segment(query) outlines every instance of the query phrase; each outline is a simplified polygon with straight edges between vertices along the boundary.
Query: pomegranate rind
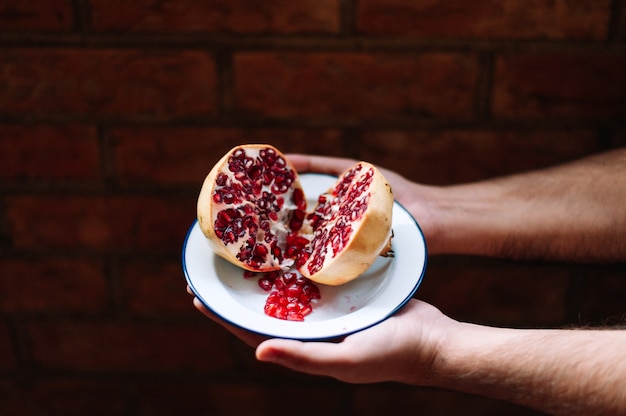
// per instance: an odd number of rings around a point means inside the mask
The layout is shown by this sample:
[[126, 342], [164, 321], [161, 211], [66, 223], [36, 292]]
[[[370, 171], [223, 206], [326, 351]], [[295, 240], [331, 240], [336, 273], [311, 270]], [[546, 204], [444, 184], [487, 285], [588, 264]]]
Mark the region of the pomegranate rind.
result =
[[389, 251], [389, 244], [392, 234], [392, 218], [394, 198], [391, 186], [381, 172], [373, 165], [366, 162], [360, 162], [341, 175], [335, 185], [328, 190], [328, 194], [331, 195], [336, 186], [343, 181], [346, 174], [360, 165], [363, 170], [373, 170], [373, 176], [368, 188], [369, 198], [365, 212], [358, 220], [351, 223], [352, 233], [348, 241], [340, 252], [333, 255], [327, 255], [322, 267], [313, 273], [309, 272], [309, 265], [313, 259], [313, 255], [302, 265], [297, 269], [305, 276], [317, 283], [333, 286], [342, 285], [357, 278], [367, 270], [381, 254]]
[[[299, 178], [294, 167], [282, 153], [272, 146], [267, 144], [247, 144], [234, 147], [217, 162], [205, 178], [197, 200], [197, 217], [199, 226], [206, 238], [208, 244], [214, 253], [237, 266], [250, 271], [259, 272], [264, 272], [278, 270], [285, 270], [292, 266], [294, 260], [279, 261], [269, 254], [268, 261], [258, 266], [252, 266], [236, 257], [248, 234], [235, 244], [225, 244], [216, 233], [215, 225], [218, 213], [231, 205], [229, 204], [216, 204], [213, 197], [217, 187], [217, 177], [222, 173], [228, 174], [228, 164], [231, 157], [237, 151], [242, 149], [248, 154], [255, 154], [264, 149], [271, 149], [285, 161], [287, 170], [293, 172], [294, 178], [286, 195], [289, 199], [293, 194], [294, 190], [298, 189], [303, 193]], [[283, 227], [284, 218], [277, 220], [271, 220], [272, 226]], [[244, 204], [254, 205], [251, 201]], [[282, 234], [280, 238], [286, 238]], [[290, 231], [286, 230], [285, 235]]]

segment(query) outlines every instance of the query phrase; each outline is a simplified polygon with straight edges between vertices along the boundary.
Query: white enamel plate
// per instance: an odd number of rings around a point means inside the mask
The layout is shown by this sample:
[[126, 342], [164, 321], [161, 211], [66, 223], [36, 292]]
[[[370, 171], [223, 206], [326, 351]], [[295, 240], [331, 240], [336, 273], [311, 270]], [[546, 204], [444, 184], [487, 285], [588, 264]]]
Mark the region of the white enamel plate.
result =
[[[211, 311], [229, 323], [250, 331], [271, 337], [287, 338], [305, 340], [319, 340], [340, 337], [365, 329], [388, 318], [412, 298], [421, 282], [426, 269], [427, 253], [424, 237], [416, 221], [403, 206], [394, 202], [392, 226], [394, 234], [392, 241], [394, 257], [379, 257], [365, 273], [349, 283], [335, 287], [320, 285], [321, 299], [313, 304], [313, 312], [298, 322], [281, 320], [265, 315], [263, 309], [268, 293], [259, 287], [256, 278], [244, 278], [243, 271], [212, 252], [197, 222], [192, 225], [185, 240], [182, 259], [184, 272], [189, 286], [197, 298]], [[317, 196], [325, 191], [335, 183], [336, 177], [319, 174], [301, 174], [300, 179], [306, 194], [316, 198], [307, 200], [310, 207], [314, 206]]]

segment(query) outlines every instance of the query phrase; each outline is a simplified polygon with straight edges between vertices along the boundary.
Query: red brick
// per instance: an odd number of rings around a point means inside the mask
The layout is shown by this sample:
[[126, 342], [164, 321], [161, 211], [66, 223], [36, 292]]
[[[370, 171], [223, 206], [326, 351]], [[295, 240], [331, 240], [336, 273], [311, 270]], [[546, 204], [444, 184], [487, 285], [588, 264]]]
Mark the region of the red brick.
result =
[[571, 54], [567, 55], [525, 54], [499, 56], [496, 61], [493, 92], [493, 115], [502, 118], [551, 119], [623, 119], [626, 113], [626, 56], [622, 54]]
[[3, 76], [0, 80], [0, 107], [5, 113], [60, 115], [80, 115], [92, 117], [167, 117], [208, 115], [214, 112], [216, 99], [214, 62], [209, 55], [203, 52], [178, 50], [174, 51], [113, 50], [63, 49], [6, 49], [0, 53], [0, 60], [3, 64]]
[[483, 324], [516, 327], [559, 326], [563, 324], [566, 317], [566, 303], [569, 287], [569, 278], [576, 266], [547, 265], [524, 263], [511, 263], [487, 259], [446, 257], [429, 258], [428, 270], [422, 285], [418, 290], [417, 297], [437, 306], [444, 313], [456, 319]]
[[[32, 350], [33, 359], [37, 365], [50, 369], [79, 371], [134, 372], [144, 372], [155, 373], [183, 371], [188, 374], [225, 370], [233, 366], [233, 358], [229, 351], [228, 342], [230, 338], [225, 330], [208, 320], [200, 324], [192, 325], [185, 323], [162, 324], [147, 322], [128, 322], [124, 321], [90, 322], [74, 320], [58, 322], [32, 322], [28, 328]], [[179, 296], [189, 296], [182, 292]]]
[[622, 2], [616, 2], [614, 8], [615, 6], [615, 15], [617, 16], [615, 24], [616, 25], [615, 32], [615, 39], [623, 41], [626, 41], [626, 3]]
[[613, 20], [611, 25], [612, 33], [609, 34], [608, 41], [626, 41], [626, 4], [622, 1], [613, 2], [612, 20]]
[[75, 181], [94, 181], [101, 178], [98, 149], [98, 140], [96, 130], [90, 127], [76, 126], [65, 126], [59, 127], [41, 126], [0, 125], [0, 163], [3, 167], [0, 171], [0, 180], [50, 181], [70, 180]]
[[91, 0], [93, 26], [98, 31], [123, 31], [217, 33], [271, 34], [320, 33], [337, 33], [339, 29], [339, 0], [309, 0], [297, 1], [281, 0], [269, 2], [252, 2], [245, 0], [223, 0], [207, 2], [188, 0], [165, 2], [153, 0]]
[[37, 250], [46, 249], [69, 249], [119, 251], [157, 251], [180, 252], [185, 235], [196, 215], [195, 199], [167, 199], [152, 197], [116, 197], [112, 198], [80, 196], [54, 196], [48, 197], [16, 196], [7, 198], [7, 213], [11, 227], [13, 245], [18, 248]]
[[111, 381], [96, 381], [85, 378], [74, 378], [70, 377], [58, 379], [37, 379], [33, 382], [13, 385], [5, 399], [0, 391], [0, 401], [2, 405], [3, 414], [19, 416], [43, 416], [50, 415], [81, 416], [85, 415], [98, 416], [119, 415], [124, 414], [127, 400], [127, 387], [117, 380]]
[[[289, 414], [314, 415], [334, 415], [343, 414], [342, 402], [343, 398], [341, 389], [333, 389], [331, 384], [327, 382], [318, 386], [309, 384], [305, 387], [297, 384], [253, 383], [244, 380], [244, 382], [211, 384], [201, 384], [197, 382], [173, 383], [151, 385], [138, 388], [139, 404], [138, 416], [166, 416], [175, 414], [198, 415], [258, 415]], [[313, 400], [323, 396], [323, 400]]]
[[416, 181], [434, 184], [449, 184], [479, 180], [548, 166], [586, 155], [599, 149], [599, 139], [595, 132], [587, 130], [554, 129], [550, 130], [481, 130], [451, 129], [444, 130], [368, 130], [363, 133], [359, 154], [361, 159], [386, 166]]
[[549, 2], [520, 0], [480, 0], [469, 2], [462, 0], [455, 0], [443, 2], [400, 0], [363, 0], [358, 2], [357, 17], [357, 27], [360, 32], [377, 35], [397, 35], [421, 37], [492, 39], [566, 39], [580, 40], [585, 39], [602, 40], [607, 36], [611, 4], [611, 0], [585, 0], [574, 2], [566, 0], [558, 0]]
[[123, 263], [121, 274], [123, 283], [125, 302], [129, 311], [134, 314], [146, 316], [174, 316], [187, 315], [199, 318], [199, 313], [192, 305], [192, 297], [186, 294], [186, 283], [180, 260], [172, 261], [155, 261], [137, 260]]
[[626, 146], [626, 126], [623, 127], [614, 131], [611, 136], [611, 146], [614, 148], [622, 147]]
[[58, 259], [44, 259], [37, 260], [5, 259], [0, 260], [0, 311], [5, 312], [92, 312], [103, 310], [107, 303], [107, 288], [102, 264], [88, 260]]
[[71, 0], [59, 0], [55, 1], [43, 0], [31, 0], [27, 1], [17, 0], [3, 0], [0, 4], [0, 31], [70, 31], [73, 26], [73, 13]]
[[361, 416], [398, 415], [404, 412], [390, 412], [389, 409], [419, 409], [419, 414], [440, 415], [496, 415], [519, 416], [545, 416], [545, 414], [530, 409], [504, 402], [473, 395], [464, 394], [446, 390], [430, 388], [417, 388], [410, 386], [390, 384], [356, 386], [353, 391], [350, 409], [352, 413]]
[[585, 277], [581, 287], [582, 296], [575, 306], [578, 320], [577, 324], [584, 325], [615, 325], [626, 326], [626, 307], [624, 301], [626, 297], [626, 268], [622, 265], [596, 265], [579, 268]]
[[467, 119], [472, 115], [473, 92], [478, 70], [476, 60], [469, 55], [437, 53], [413, 54], [305, 53], [241, 53], [234, 56], [235, 92], [236, 109], [248, 114], [273, 117], [319, 117], [342, 118], [365, 117], [369, 119], [402, 118], [442, 118]]
[[12, 343], [12, 337], [10, 333], [9, 328], [4, 322], [0, 322], [0, 371], [11, 370], [17, 368], [17, 362], [14, 351]]
[[121, 184], [153, 183], [167, 185], [188, 184], [200, 187], [204, 178], [216, 162], [231, 148], [242, 143], [267, 143], [275, 146], [284, 152], [301, 152], [340, 155], [342, 150], [339, 144], [340, 131], [332, 129], [316, 129], [304, 130], [282, 129], [188, 128], [119, 128], [112, 131], [117, 170]]

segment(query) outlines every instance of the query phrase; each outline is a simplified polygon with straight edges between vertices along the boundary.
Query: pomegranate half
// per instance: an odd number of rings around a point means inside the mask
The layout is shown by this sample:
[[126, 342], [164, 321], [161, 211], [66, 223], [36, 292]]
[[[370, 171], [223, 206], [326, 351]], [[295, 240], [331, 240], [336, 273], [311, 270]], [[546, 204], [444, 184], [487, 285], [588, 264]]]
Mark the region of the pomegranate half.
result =
[[333, 187], [319, 197], [316, 207], [308, 213], [306, 198], [295, 169], [283, 154], [271, 145], [251, 144], [234, 147], [217, 163], [206, 177], [198, 198], [197, 212], [199, 225], [215, 253], [236, 265], [250, 271], [263, 272], [296, 268], [305, 276], [315, 282], [330, 285], [339, 285], [354, 279], [368, 269], [377, 257], [390, 249], [393, 197], [391, 187], [377, 168], [368, 163], [360, 162], [342, 174]]
[[393, 196], [391, 187], [382, 174], [375, 166], [365, 162], [359, 162], [340, 176], [334, 186], [324, 194], [319, 196], [317, 204], [312, 213], [308, 215], [309, 224], [313, 231], [310, 244], [303, 249], [297, 261], [298, 270], [305, 276], [318, 283], [330, 285], [339, 285], [352, 280], [367, 270], [379, 255], [390, 255], [391, 251]]
[[251, 271], [264, 272], [291, 268], [295, 261], [296, 253], [285, 253], [288, 237], [292, 239], [302, 227], [306, 213], [306, 200], [295, 169], [277, 149], [268, 145], [241, 145], [232, 149], [217, 162], [205, 179], [197, 202], [197, 213], [199, 225], [215, 253], [234, 264]]

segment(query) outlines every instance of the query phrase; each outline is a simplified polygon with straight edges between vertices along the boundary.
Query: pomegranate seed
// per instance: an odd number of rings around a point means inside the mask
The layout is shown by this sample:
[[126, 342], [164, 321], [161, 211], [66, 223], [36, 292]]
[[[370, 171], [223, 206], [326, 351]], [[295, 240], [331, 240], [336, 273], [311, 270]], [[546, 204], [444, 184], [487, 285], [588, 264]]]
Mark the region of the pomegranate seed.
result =
[[264, 259], [260, 259], [256, 257], [252, 258], [253, 259], [248, 260], [247, 264], [251, 267], [256, 269], [260, 268], [261, 264], [262, 264]]
[[270, 185], [274, 179], [274, 176], [272, 172], [265, 172], [263, 175], [263, 184], [266, 185]]
[[287, 288], [286, 293], [288, 297], [293, 298], [299, 298], [302, 294], [302, 288], [298, 286], [291, 286]]
[[295, 282], [296, 276], [296, 274], [292, 272], [286, 272], [282, 276], [286, 284], [289, 285]]
[[282, 253], [281, 248], [274, 244], [272, 248], [272, 254], [274, 258], [280, 261], [282, 261], [283, 257], [282, 258]]
[[267, 277], [263, 277], [258, 280], [259, 287], [260, 286], [263, 290], [267, 291], [271, 290], [274, 284], [274, 280], [272, 279], [268, 279]]
[[267, 255], [268, 251], [267, 247], [263, 245], [259, 244], [257, 244], [253, 250], [254, 256], [260, 257], [264, 257]]
[[299, 209], [297, 210], [292, 211], [292, 216], [289, 223], [289, 228], [293, 231], [297, 231], [301, 229], [305, 218], [306, 214], [303, 210]]
[[274, 282], [274, 286], [275, 286], [277, 290], [281, 291], [285, 289], [286, 287], [285, 283], [283, 279], [277, 278]]
[[291, 245], [293, 246], [288, 246], [286, 249], [285, 254], [287, 257], [288, 258], [292, 258], [296, 257], [299, 251], [299, 248], [296, 246]]
[[262, 168], [256, 164], [249, 169], [247, 173], [249, 178], [253, 180], [255, 180], [262, 176]]
[[269, 278], [274, 279], [278, 278], [280, 275], [281, 274], [277, 271], [270, 271], [265, 273], [264, 272], [264, 276]]
[[306, 202], [303, 191], [301, 189], [297, 188], [293, 191], [292, 199], [294, 203], [298, 209], [304, 211], [306, 208]]
[[299, 268], [303, 266], [306, 262], [310, 256], [310, 253], [305, 251], [301, 251], [297, 256], [295, 264], [296, 268]]
[[228, 180], [228, 176], [227, 175], [223, 173], [219, 173], [216, 179], [216, 184], [219, 186], [224, 186], [226, 185]]

